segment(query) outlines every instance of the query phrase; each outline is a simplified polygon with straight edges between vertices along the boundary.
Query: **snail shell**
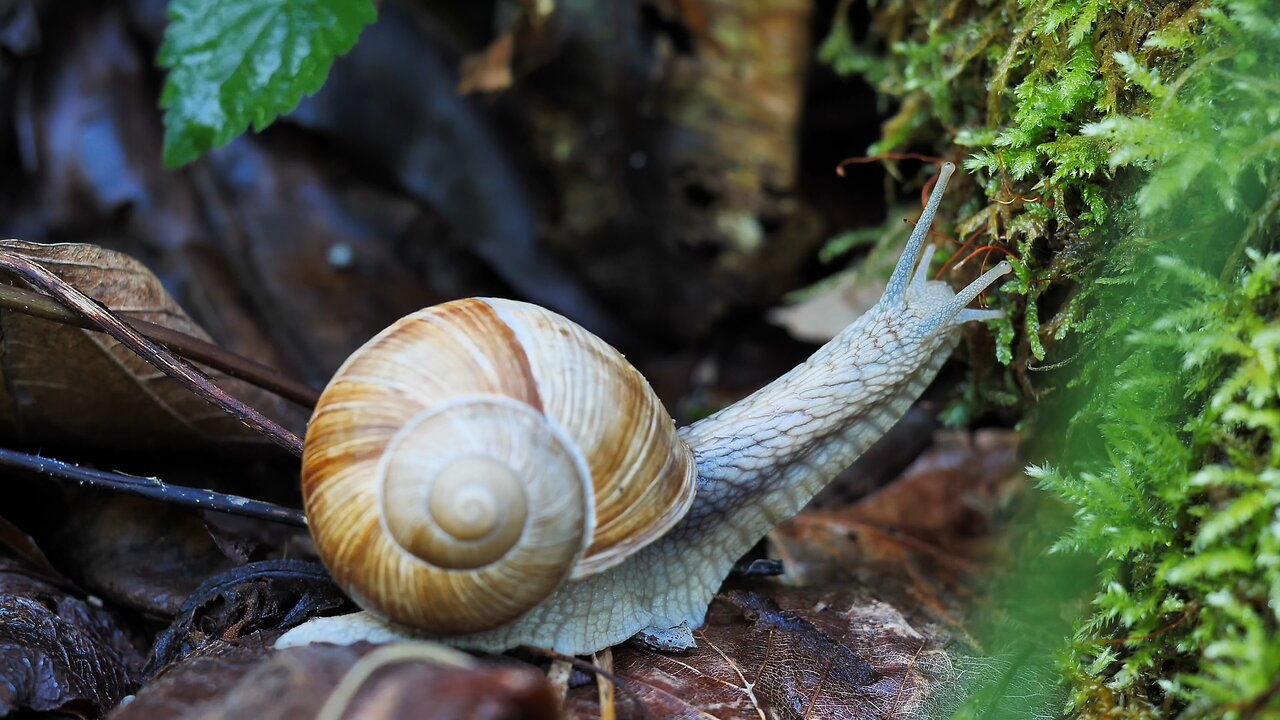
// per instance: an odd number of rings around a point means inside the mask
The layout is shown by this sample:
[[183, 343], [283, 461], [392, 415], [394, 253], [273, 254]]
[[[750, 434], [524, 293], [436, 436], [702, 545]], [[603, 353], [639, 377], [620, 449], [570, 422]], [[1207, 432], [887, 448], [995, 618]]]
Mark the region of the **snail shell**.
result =
[[401, 624], [444, 635], [482, 631], [510, 622], [537, 606], [565, 581], [606, 570], [663, 535], [689, 510], [695, 491], [695, 460], [647, 382], [616, 350], [564, 317], [530, 304], [498, 299], [466, 299], [428, 308], [400, 319], [348, 358], [323, 393], [307, 431], [301, 487], [316, 547], [337, 583], [363, 607]]

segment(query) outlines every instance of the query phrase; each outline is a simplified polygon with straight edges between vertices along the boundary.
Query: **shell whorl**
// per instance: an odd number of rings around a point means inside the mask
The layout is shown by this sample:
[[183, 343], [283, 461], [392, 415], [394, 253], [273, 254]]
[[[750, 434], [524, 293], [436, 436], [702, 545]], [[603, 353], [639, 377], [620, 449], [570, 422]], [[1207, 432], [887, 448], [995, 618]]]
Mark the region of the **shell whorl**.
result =
[[615, 350], [570, 321], [535, 306], [504, 300], [468, 299], [421, 310], [386, 329], [349, 358], [325, 390], [309, 427], [303, 469], [303, 495], [317, 549], [337, 582], [363, 606], [394, 621], [440, 634], [474, 632], [498, 626], [530, 611], [566, 580], [610, 567], [663, 534], [689, 510], [694, 494], [694, 459], [647, 383]]
[[569, 439], [528, 406], [497, 396], [466, 396], [421, 413], [397, 432], [382, 454], [375, 479], [381, 505], [382, 520], [395, 543], [406, 552], [432, 566], [450, 570], [477, 570], [493, 565], [513, 551], [527, 554], [535, 549], [538, 558], [552, 559], [552, 566], [567, 566], [577, 559], [590, 532], [590, 516], [585, 510], [591, 498], [588, 470]]

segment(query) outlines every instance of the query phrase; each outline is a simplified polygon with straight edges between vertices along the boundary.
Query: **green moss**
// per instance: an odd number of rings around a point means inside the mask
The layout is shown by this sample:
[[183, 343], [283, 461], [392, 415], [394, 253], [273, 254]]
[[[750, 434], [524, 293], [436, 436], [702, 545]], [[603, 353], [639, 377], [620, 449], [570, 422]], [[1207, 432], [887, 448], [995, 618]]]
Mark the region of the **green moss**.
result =
[[1261, 710], [1280, 712], [1280, 442], [1280, 255], [1247, 250], [1248, 269], [1237, 279], [1224, 283], [1202, 268], [1220, 265], [1223, 247], [1189, 242], [1183, 258], [1160, 257], [1135, 281], [1111, 285], [1098, 304], [1125, 314], [1117, 323], [1127, 332], [1111, 349], [1098, 348], [1098, 362], [1085, 365], [1079, 378], [1085, 406], [1072, 417], [1072, 437], [1059, 470], [1043, 465], [1034, 474], [1042, 486], [1075, 508], [1074, 523], [1055, 549], [1088, 553], [1103, 559], [1100, 589], [1093, 601], [1093, 614], [1079, 625], [1066, 667], [1076, 684], [1071, 707], [1085, 717], [1112, 717], [1118, 707], [1162, 717], [1166, 706], [1181, 708], [1190, 717], [1246, 717]]
[[[1177, 64], [1170, 50], [1189, 44], [1198, 17], [1185, 3], [1159, 6], [1116, 0], [990, 0], [968, 3], [951, 0], [870, 0], [873, 20], [866, 45], [855, 44], [844, 3], [819, 55], [840, 72], [861, 74], [898, 107], [884, 125], [881, 139], [867, 150], [869, 155], [887, 157], [924, 142], [941, 149], [966, 148], [965, 168], [975, 175], [981, 195], [969, 201], [955, 232], [975, 246], [997, 246], [1022, 260], [1022, 280], [1015, 292], [1001, 294], [994, 302], [1012, 318], [998, 328], [998, 361], [1009, 366], [1027, 395], [1034, 395], [1037, 380], [1028, 374], [1071, 329], [1076, 316], [1059, 305], [1041, 306], [1046, 289], [1079, 278], [1104, 251], [1096, 232], [1112, 218], [1112, 200], [1107, 193], [1113, 168], [1106, 138], [1084, 131], [1090, 124], [1140, 107], [1149, 95], [1127, 73], [1117, 56]], [[1157, 27], [1167, 30], [1163, 43], [1145, 43]], [[982, 384], [997, 387], [1005, 383], [989, 378]]]
[[[875, 23], [870, 44], [854, 49], [846, 28], [836, 27], [823, 50], [835, 63], [862, 72], [900, 105], [871, 153], [887, 153], [912, 145], [965, 146], [980, 185], [956, 231], [963, 238], [976, 231], [1020, 258], [1015, 279], [991, 299], [1011, 316], [996, 324], [998, 357], [1019, 381], [984, 384], [1053, 400], [1029, 408], [1038, 485], [1072, 512], [1051, 552], [1095, 559], [1097, 591], [1057, 656], [1064, 701], [1039, 711], [1089, 717], [1280, 717], [1280, 359], [1280, 240], [1280, 9], [1273, 0], [1221, 0], [1160, 5], [1113, 0], [945, 2], [889, 0], [872, 5]], [[1046, 648], [1013, 642], [1014, 666], [995, 680], [976, 671], [982, 693], [967, 709], [970, 717], [1018, 716], [1000, 697], [1028, 698], [1035, 686], [1009, 681]], [[952, 415], [967, 419], [984, 398], [970, 390]], [[1043, 360], [1065, 370], [1029, 377], [1026, 364]], [[1049, 704], [1059, 701], [1032, 672]]]
[[1108, 117], [1082, 131], [1109, 144], [1112, 167], [1136, 166], [1147, 171], [1132, 201], [1135, 212], [1123, 242], [1108, 260], [1107, 283], [1085, 288], [1094, 308], [1086, 327], [1100, 338], [1084, 345], [1098, 359], [1083, 366], [1075, 387], [1084, 407], [1073, 419], [1080, 437], [1062, 452], [1063, 472], [1043, 471], [1042, 484], [1076, 508], [1076, 523], [1058, 548], [1089, 551], [1105, 558], [1102, 589], [1094, 600], [1095, 614], [1079, 628], [1070, 661], [1078, 684], [1073, 706], [1085, 716], [1110, 717], [1117, 707], [1146, 708], [1156, 717], [1175, 707], [1189, 717], [1249, 717], [1280, 713], [1280, 373], [1280, 256], [1263, 252], [1277, 247], [1280, 110], [1280, 23], [1274, 4], [1263, 0], [1225, 0], [1203, 12], [1205, 23], [1198, 35], [1188, 36], [1179, 28], [1159, 34], [1151, 44], [1189, 48], [1193, 61], [1166, 79], [1158, 69], [1121, 53], [1116, 62], [1152, 101], [1140, 114]]

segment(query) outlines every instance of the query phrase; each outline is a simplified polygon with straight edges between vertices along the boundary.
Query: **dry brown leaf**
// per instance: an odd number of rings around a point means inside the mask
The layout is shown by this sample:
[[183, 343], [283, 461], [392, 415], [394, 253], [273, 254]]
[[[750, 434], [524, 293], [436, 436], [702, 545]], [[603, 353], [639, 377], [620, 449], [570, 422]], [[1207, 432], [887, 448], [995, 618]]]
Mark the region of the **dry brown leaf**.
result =
[[[204, 704], [215, 701], [217, 697], [262, 661], [272, 639], [258, 635], [229, 642], [217, 641], [146, 683], [134, 697], [128, 698], [108, 716], [113, 720], [127, 720], [177, 718], [194, 718]], [[292, 707], [290, 697], [281, 697], [278, 704], [285, 709]]]
[[849, 506], [802, 513], [777, 528], [769, 535], [774, 548], [786, 565], [790, 581], [805, 586], [832, 580], [833, 573], [820, 567], [830, 563], [846, 576], [867, 572], [869, 580], [909, 559], [940, 563], [942, 567], [963, 568], [985, 548], [996, 515], [1008, 505], [1010, 494], [1023, 484], [1017, 456], [1018, 436], [1013, 432], [988, 430], [971, 435], [963, 433], [938, 433], [936, 446], [920, 457], [897, 481]]
[[840, 508], [804, 512], [775, 529], [769, 536], [772, 551], [786, 566], [785, 582], [803, 586], [856, 582], [875, 587], [879, 596], [891, 602], [923, 608], [934, 621], [946, 624], [955, 633], [967, 635], [959, 619], [967, 590], [967, 582], [992, 550], [992, 532], [999, 514], [1007, 508], [1015, 492], [1025, 485], [1017, 455], [1019, 439], [1016, 433], [994, 430], [969, 435], [964, 433], [938, 433], [936, 446], [918, 459], [897, 481], [856, 503]]
[[905, 472], [902, 478], [848, 508], [844, 514], [849, 518], [899, 532], [923, 541], [955, 547], [988, 538], [995, 514], [1006, 506], [1009, 492], [1021, 485], [1021, 465], [1018, 460], [1019, 436], [1011, 431], [985, 430], [973, 434], [954, 432], [938, 433], [934, 448], [925, 454]]
[[7, 560], [0, 558], [0, 718], [25, 710], [43, 713], [57, 712], [59, 717], [97, 717], [114, 705], [134, 685], [141, 658], [107, 612], [36, 577]]
[[512, 59], [515, 48], [515, 36], [509, 32], [499, 37], [484, 50], [464, 58], [461, 63], [458, 90], [459, 94], [480, 93], [494, 93], [502, 91], [510, 87], [513, 81], [512, 68]]
[[864, 273], [849, 272], [842, 275], [828, 287], [798, 303], [777, 307], [768, 312], [769, 321], [786, 329], [790, 335], [796, 339], [819, 343], [828, 341], [878, 302], [884, 289], [884, 283], [877, 280], [868, 282]]
[[[619, 718], [643, 718], [638, 702], [652, 718], [842, 718], [847, 720], [926, 717], [943, 702], [953, 677], [951, 662], [941, 648], [945, 638], [926, 635], [929, 629], [915, 627], [898, 609], [850, 589], [823, 591], [776, 588], [768, 596], [733, 590], [714, 601], [705, 627], [695, 633], [699, 647], [685, 654], [667, 654], [633, 643], [614, 648], [614, 674], [619, 680], [617, 707]], [[585, 719], [600, 716], [595, 686], [575, 689], [570, 696], [570, 717]]]
[[423, 307], [458, 296], [439, 292], [439, 286], [422, 280], [409, 256], [415, 253], [444, 261], [470, 295], [469, 267], [452, 256], [437, 255], [441, 230], [425, 223], [421, 208], [411, 201], [351, 181], [352, 169], [338, 158], [307, 152], [307, 146], [253, 137], [232, 144], [208, 160], [219, 191], [215, 197], [234, 208], [237, 224], [223, 241], [223, 249], [233, 268], [242, 293], [251, 300], [256, 317], [290, 365], [310, 383], [324, 383], [353, 350], [400, 317]]
[[236, 563], [220, 551], [199, 518], [188, 510], [127, 496], [97, 494], [92, 496], [82, 496], [72, 503], [61, 525], [55, 532], [52, 548], [61, 567], [88, 589], [108, 601], [163, 617], [175, 613], [190, 593], [208, 576], [234, 567]]
[[[267, 441], [216, 407], [199, 398], [105, 334], [66, 326], [0, 309], [0, 424], [8, 434], [28, 440], [120, 448], [171, 448], [221, 444], [255, 444]], [[81, 291], [125, 317], [160, 324], [204, 340], [210, 338], [172, 299], [157, 277], [140, 262], [124, 254], [85, 244], [43, 245], [14, 240], [0, 241], [0, 249], [14, 252], [38, 262]], [[296, 421], [297, 413], [274, 396], [207, 369], [206, 373], [231, 394], [273, 417]]]
[[281, 634], [311, 616], [349, 610], [353, 608], [319, 563], [284, 559], [252, 562], [210, 577], [194, 590], [173, 616], [173, 622], [155, 638], [145, 671], [148, 676], [161, 674], [190, 655], [202, 653], [209, 645], [254, 635], [264, 642], [272, 641]]
[[295, 720], [319, 717], [324, 709], [334, 718], [386, 719], [407, 717], [551, 720], [558, 716], [555, 700], [542, 674], [530, 667], [482, 665], [469, 668], [448, 667], [422, 659], [406, 659], [361, 664], [377, 647], [366, 644], [347, 647], [317, 645], [266, 652], [270, 640], [252, 635], [236, 641], [215, 643], [163, 673], [111, 716], [112, 720], [212, 720], [216, 719]]
[[47, 557], [34, 539], [20, 528], [13, 524], [0, 514], [0, 549], [8, 550], [10, 554], [23, 561], [29, 566], [42, 574], [52, 581], [65, 587], [71, 587], [75, 585], [50, 563]]
[[[878, 302], [905, 243], [911, 225], [888, 222], [866, 256], [853, 267], [824, 281], [819, 285], [800, 292], [805, 299], [771, 309], [768, 314], [770, 322], [786, 329], [793, 338], [824, 344]], [[890, 208], [887, 218], [910, 217], [918, 213], [919, 209], [907, 206]]]

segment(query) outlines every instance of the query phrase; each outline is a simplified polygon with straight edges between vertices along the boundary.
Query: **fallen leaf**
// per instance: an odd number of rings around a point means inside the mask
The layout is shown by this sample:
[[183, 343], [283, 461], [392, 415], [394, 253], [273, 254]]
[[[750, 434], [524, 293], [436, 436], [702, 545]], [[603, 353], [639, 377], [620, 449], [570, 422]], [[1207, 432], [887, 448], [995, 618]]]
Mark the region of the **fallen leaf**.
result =
[[878, 302], [885, 286], [882, 281], [869, 282], [863, 273], [849, 272], [840, 275], [836, 279], [799, 302], [774, 308], [767, 313], [770, 322], [785, 328], [791, 336], [799, 340], [820, 343], [828, 341]]
[[109, 614], [98, 607], [21, 570], [15, 563], [0, 557], [0, 717], [23, 710], [38, 712], [57, 712], [70, 717], [95, 718], [108, 710], [135, 685], [141, 658]]
[[512, 63], [516, 42], [513, 32], [508, 32], [501, 35], [482, 51], [463, 58], [460, 69], [460, 78], [457, 90], [460, 94], [479, 93], [495, 93], [509, 88], [513, 82]]
[[1010, 492], [1021, 485], [1021, 466], [1018, 455], [1020, 439], [1017, 433], [998, 430], [984, 430], [973, 434], [957, 432], [938, 433], [934, 447], [907, 469], [902, 478], [848, 508], [844, 515], [848, 518], [894, 530], [936, 545], [965, 543], [970, 540], [988, 538], [997, 514], [1007, 506]]
[[[710, 609], [706, 626], [694, 633], [699, 647], [682, 654], [662, 653], [633, 642], [614, 648], [614, 674], [618, 685], [616, 706], [619, 718], [839, 718], [848, 720], [929, 717], [952, 701], [949, 692], [955, 677], [951, 662], [943, 649], [947, 637], [914, 624], [898, 609], [856, 590], [803, 590], [772, 588], [761, 594], [733, 590], [718, 597]], [[570, 694], [569, 713], [572, 718], [592, 718], [600, 716], [595, 686], [575, 688]]]
[[49, 544], [60, 566], [87, 589], [114, 603], [161, 617], [173, 615], [189, 595], [206, 577], [232, 568], [237, 564], [221, 552], [197, 515], [186, 509], [116, 494], [95, 492], [75, 496]]
[[[261, 662], [271, 646], [271, 641], [257, 634], [227, 642], [217, 641], [211, 642], [148, 682], [133, 696], [128, 697], [108, 716], [112, 720], [159, 720], [163, 718], [196, 718], [203, 704], [214, 699]], [[292, 708], [293, 697], [285, 695], [277, 699], [283, 708]]]
[[[338, 156], [314, 152], [310, 147], [278, 132], [269, 138], [247, 137], [211, 155], [207, 163], [218, 190], [208, 202], [226, 202], [237, 220], [222, 242], [223, 252], [231, 264], [242, 293], [250, 299], [257, 316], [290, 364], [312, 384], [325, 383], [351, 352], [399, 317], [449, 298], [421, 280], [406, 257], [442, 243], [445, 232], [419, 204], [351, 179], [353, 169]], [[456, 252], [445, 261], [462, 282], [468, 275]]]
[[878, 302], [910, 232], [912, 226], [897, 220], [919, 212], [909, 207], [896, 207], [889, 210], [886, 223], [879, 228], [867, 228], [848, 232], [829, 241], [823, 253], [827, 253], [837, 244], [842, 245], [835, 256], [840, 257], [851, 248], [870, 243], [872, 248], [857, 265], [809, 287], [792, 293], [788, 298], [790, 302], [769, 311], [768, 317], [771, 322], [784, 328], [797, 339], [824, 344]]
[[566, 265], [572, 260], [546, 251], [536, 205], [543, 188], [525, 178], [520, 160], [528, 154], [507, 149], [510, 133], [497, 134], [485, 105], [457, 94], [457, 58], [447, 48], [454, 43], [441, 37], [437, 22], [428, 10], [414, 3], [383, 3], [378, 22], [368, 27], [353, 51], [335, 63], [323, 90], [302, 101], [286, 121], [327, 138], [326, 152], [336, 147], [390, 177], [418, 203], [430, 208], [444, 222], [403, 239], [407, 254], [422, 254], [427, 246], [460, 248], [480, 259], [509, 287], [526, 299], [562, 313], [603, 337], [619, 337], [617, 323]]
[[248, 312], [244, 291], [226, 271], [226, 262], [214, 247], [236, 210], [198, 196], [195, 185], [208, 185], [203, 166], [168, 172], [161, 164], [163, 121], [156, 109], [158, 81], [154, 60], [163, 31], [168, 26], [167, 1], [96, 4], [38, 27], [39, 51], [16, 79], [15, 126], [20, 127], [24, 192], [0, 218], [6, 236], [46, 243], [76, 238], [144, 259], [167, 282], [185, 308], [227, 349], [273, 367], [286, 368], [275, 347]]
[[162, 116], [156, 110], [158, 88], [153, 81], [154, 55], [143, 51], [127, 18], [130, 3], [98, 3], [52, 21], [46, 15], [38, 25], [40, 46], [14, 84], [16, 125], [21, 136], [24, 201], [18, 209], [33, 216], [4, 217], [7, 235], [49, 241], [61, 238], [84, 238], [87, 230], [121, 243], [127, 251], [153, 257], [202, 237], [206, 233], [187, 175], [165, 171], [161, 163]]
[[[0, 332], [3, 336], [3, 358], [0, 362], [0, 420], [9, 434], [28, 440], [95, 447], [172, 449], [220, 444], [256, 444], [268, 441], [192, 393], [105, 334], [66, 326], [0, 309]], [[158, 279], [141, 263], [127, 255], [90, 245], [76, 244], [43, 245], [8, 239], [0, 242], [0, 250], [17, 253], [41, 264], [84, 293], [125, 317], [151, 321], [207, 341], [209, 336], [174, 302]], [[302, 415], [274, 396], [208, 369], [204, 371], [228, 392], [269, 415], [299, 423]]]
[[[838, 564], [845, 572], [873, 565], [872, 576], [885, 565], [898, 564], [907, 556], [922, 558], [953, 558], [962, 565], [982, 551], [999, 513], [1008, 506], [1011, 495], [1023, 484], [1017, 452], [1020, 440], [1014, 432], [988, 430], [974, 434], [941, 432], [935, 436], [935, 445], [909, 466], [899, 479], [850, 505], [801, 513], [772, 531], [770, 539], [786, 566], [791, 581], [805, 586], [816, 581], [797, 575], [797, 569], [826, 559]], [[842, 540], [852, 540], [858, 547], [847, 553]], [[826, 547], [825, 540], [835, 541], [839, 549]]]
[[491, 720], [548, 720], [559, 717], [555, 700], [543, 675], [532, 667], [517, 665], [479, 665], [467, 668], [442, 666], [424, 652], [421, 657], [399, 651], [405, 646], [376, 646], [368, 644], [349, 646], [314, 645], [272, 652], [270, 640], [261, 633], [231, 641], [216, 641], [166, 671], [110, 716], [111, 720], [199, 720], [254, 718], [258, 720], [293, 720], [319, 717], [323, 709], [327, 718], [359, 718], [369, 720], [427, 716], [434, 719], [471, 718]]
[[954, 632], [968, 637], [960, 621], [970, 578], [994, 549], [992, 531], [999, 517], [1025, 482], [1018, 459], [1019, 435], [1006, 431], [984, 431], [971, 435], [964, 433], [937, 433], [935, 447], [921, 456], [897, 481], [849, 506], [804, 512], [775, 528], [769, 535], [771, 553], [782, 560], [787, 571], [783, 580], [792, 585], [812, 586], [853, 581], [876, 587], [881, 598], [897, 604], [923, 608], [934, 621], [946, 624]]
[[37, 543], [32, 537], [2, 516], [0, 516], [0, 545], [7, 549], [14, 555], [55, 583], [69, 588], [75, 585], [52, 565]]
[[278, 635], [314, 615], [332, 612], [348, 606], [348, 602], [321, 564], [294, 560], [270, 560], [246, 564], [209, 578], [193, 591], [176, 613], [172, 624], [157, 637], [146, 667], [147, 675], [163, 671], [166, 667], [212, 642], [224, 642], [252, 634], [271, 633]]

